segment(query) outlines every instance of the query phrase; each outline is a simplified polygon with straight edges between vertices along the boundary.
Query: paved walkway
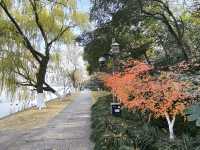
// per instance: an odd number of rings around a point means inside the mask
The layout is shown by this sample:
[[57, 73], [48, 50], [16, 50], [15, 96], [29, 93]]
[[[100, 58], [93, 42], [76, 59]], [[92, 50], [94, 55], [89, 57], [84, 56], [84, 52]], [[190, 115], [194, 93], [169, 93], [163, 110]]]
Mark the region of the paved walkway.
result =
[[92, 144], [89, 139], [90, 133], [90, 116], [91, 98], [89, 92], [85, 92], [78, 97], [66, 108], [57, 116], [48, 123], [48, 125], [42, 128], [34, 129], [28, 132], [0, 132], [0, 150], [92, 150]]

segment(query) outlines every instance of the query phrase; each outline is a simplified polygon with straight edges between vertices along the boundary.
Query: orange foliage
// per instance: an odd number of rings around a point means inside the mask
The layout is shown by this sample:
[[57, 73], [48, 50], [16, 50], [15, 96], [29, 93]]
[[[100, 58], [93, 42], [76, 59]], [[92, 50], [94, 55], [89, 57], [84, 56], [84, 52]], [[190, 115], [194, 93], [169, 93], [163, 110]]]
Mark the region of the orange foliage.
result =
[[113, 75], [106, 75], [103, 79], [106, 86], [111, 88], [111, 89], [117, 97], [120, 102], [124, 105], [130, 109], [136, 108], [142, 110], [148, 110], [154, 114], [154, 117], [164, 117], [165, 113], [167, 113], [171, 116], [174, 116], [178, 114], [182, 114], [184, 109], [189, 105], [190, 96], [184, 92], [184, 88], [188, 85], [185, 83], [176, 81], [171, 75], [166, 73], [162, 73], [159, 77], [154, 77], [150, 75], [151, 70], [152, 72], [152, 67], [144, 63], [137, 61], [131, 61], [125, 66], [127, 67], [123, 73], [117, 73]]

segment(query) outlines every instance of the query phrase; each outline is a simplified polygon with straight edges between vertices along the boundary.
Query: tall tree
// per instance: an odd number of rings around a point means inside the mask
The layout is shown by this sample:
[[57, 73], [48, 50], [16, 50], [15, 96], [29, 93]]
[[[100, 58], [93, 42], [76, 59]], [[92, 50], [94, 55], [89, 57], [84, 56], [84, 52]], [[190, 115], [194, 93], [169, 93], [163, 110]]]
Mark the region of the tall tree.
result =
[[179, 16], [177, 17], [174, 12], [170, 9], [169, 2], [170, 1], [156, 0], [148, 0], [142, 1], [144, 0], [138, 0], [138, 2], [140, 5], [141, 11], [145, 16], [154, 18], [155, 19], [162, 22], [167, 28], [169, 32], [174, 38], [177, 44], [182, 51], [183, 54], [186, 60], [188, 60], [191, 53], [191, 51], [190, 47], [185, 39], [185, 24], [181, 17]]
[[1, 82], [4, 87], [15, 87], [16, 85], [21, 86], [30, 87], [36, 90], [38, 94], [38, 100], [43, 101], [44, 99], [44, 91], [56, 92], [46, 81], [46, 74], [51, 53], [52, 49], [55, 49], [58, 45], [65, 44], [73, 40], [73, 34], [72, 29], [76, 27], [84, 27], [87, 23], [87, 16], [82, 13], [77, 11], [77, 7], [76, 0], [65, 1], [61, 0], [30, 0], [24, 1], [0, 0], [0, 11], [2, 12], [0, 18], [0, 27], [2, 32], [6, 35], [0, 39], [4, 41], [0, 44], [3, 57], [1, 59], [1, 63], [5, 65], [0, 67], [1, 73]]
[[144, 63], [137, 61], [131, 61], [126, 65], [128, 66], [123, 73], [112, 75], [105, 76], [103, 79], [106, 85], [111, 88], [113, 92], [117, 97], [119, 102], [130, 109], [138, 109], [144, 111], [150, 111], [150, 118], [152, 114], [156, 118], [163, 117], [167, 120], [171, 141], [175, 138], [173, 129], [175, 121], [177, 115], [184, 115], [184, 111], [190, 104], [191, 106], [192, 96], [188, 94], [184, 90], [189, 85], [184, 82], [180, 82], [175, 79], [174, 75], [165, 73], [163, 73], [157, 78], [150, 75], [152, 71], [152, 67]]
[[88, 68], [90, 72], [98, 70], [99, 65], [98, 64], [98, 58], [105, 54], [109, 52], [111, 48], [112, 39], [115, 38], [120, 45], [121, 52], [127, 53], [131, 57], [144, 57], [148, 59], [148, 55], [146, 55], [146, 51], [148, 50], [151, 45], [151, 38], [142, 33], [145, 31], [141, 27], [142, 22], [142, 18], [137, 0], [127, 0], [129, 1], [121, 0], [113, 0], [109, 1], [105, 0], [100, 0], [96, 1], [92, 1], [92, 7], [90, 15], [90, 19], [96, 22], [98, 28], [94, 31], [82, 35], [83, 38], [82, 41], [85, 45], [85, 51], [84, 58], [90, 63]]

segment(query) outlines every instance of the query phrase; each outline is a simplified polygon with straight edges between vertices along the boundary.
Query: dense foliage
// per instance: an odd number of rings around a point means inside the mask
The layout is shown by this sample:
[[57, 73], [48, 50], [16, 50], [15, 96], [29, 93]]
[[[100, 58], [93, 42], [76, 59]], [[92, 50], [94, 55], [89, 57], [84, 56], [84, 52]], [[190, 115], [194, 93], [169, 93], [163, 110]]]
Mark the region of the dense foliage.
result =
[[199, 137], [200, 133], [198, 128], [195, 127], [193, 123], [188, 123], [184, 122], [183, 118], [179, 117], [177, 118], [177, 122], [175, 126], [175, 131], [177, 135], [176, 141], [169, 141], [166, 135], [167, 130], [163, 129], [167, 126], [165, 122], [161, 119], [152, 119], [152, 122], [147, 123], [148, 116], [147, 118], [146, 113], [141, 113], [138, 111], [130, 111], [124, 108], [122, 110], [122, 115], [119, 117], [115, 117], [111, 115], [110, 110], [110, 104], [112, 101], [112, 95], [107, 96], [103, 96], [98, 98], [96, 103], [92, 106], [92, 134], [91, 138], [94, 142], [95, 146], [94, 150], [189, 150], [187, 149], [194, 150], [198, 150], [200, 147]]
[[[90, 14], [91, 21], [94, 21], [97, 28], [93, 31], [85, 33], [79, 38], [85, 46], [85, 59], [89, 62], [88, 69], [91, 73], [97, 71], [104, 71], [108, 73], [111, 68], [108, 68], [113, 65], [118, 69], [119, 73], [114, 73], [114, 75], [106, 75], [103, 80], [117, 98], [128, 110], [133, 111], [137, 110], [145, 114], [146, 122], [159, 121], [166, 123], [170, 134], [170, 140], [175, 138], [174, 131], [178, 137], [176, 129], [180, 116], [183, 120], [182, 125], [187, 125], [189, 121], [196, 121], [196, 125], [200, 125], [200, 107], [198, 104], [200, 79], [199, 74], [199, 30], [200, 26], [199, 21], [200, 7], [199, 2], [194, 0], [182, 1], [158, 0], [91, 0], [92, 6]], [[160, 144], [160, 149], [184, 149], [193, 148], [193, 143], [189, 134], [175, 140], [181, 143], [164, 143]], [[112, 38], [115, 38], [120, 45], [120, 52], [116, 59], [117, 64], [106, 56], [110, 53]], [[106, 63], [103, 69], [99, 69], [98, 59], [102, 56], [106, 57]], [[131, 59], [138, 59], [142, 60], [129, 62], [123, 69], [124, 62]], [[179, 145], [189, 145], [183, 148]], [[190, 144], [183, 144], [187, 142]]]
[[115, 38], [120, 45], [121, 53], [128, 52], [124, 59], [130, 58], [140, 58], [145, 59], [148, 63], [152, 63], [156, 66], [162, 66], [171, 65], [184, 60], [192, 60], [196, 61], [199, 60], [199, 30], [200, 26], [199, 21], [199, 6], [198, 1], [196, 2], [192, 0], [184, 1], [156, 0], [105, 0], [91, 1], [92, 5], [90, 15], [91, 21], [95, 22], [97, 28], [93, 31], [84, 33], [80, 39], [85, 46], [85, 58], [89, 63], [88, 69], [91, 73], [98, 69], [98, 58], [109, 52], [112, 38]]
[[[110, 111], [110, 105], [111, 95], [110, 95], [106, 97], [100, 97], [92, 108], [92, 124], [93, 132], [91, 138], [95, 143], [95, 146], [94, 150], [121, 150], [134, 148], [137, 149], [137, 148], [144, 149], [151, 149], [151, 143], [152, 145], [155, 141], [156, 134], [155, 129], [151, 129], [147, 127], [144, 126], [142, 121], [141, 121], [139, 116], [138, 116], [134, 118], [132, 113], [131, 112], [128, 116], [128, 111], [126, 110], [123, 111], [122, 114], [126, 118], [119, 118], [111, 116]], [[137, 128], [141, 126], [141, 129]]]
[[104, 77], [104, 81], [106, 86], [110, 87], [113, 92], [117, 97], [120, 102], [125, 106], [130, 109], [138, 109], [144, 111], [149, 111], [151, 116], [152, 114], [156, 118], [165, 117], [168, 123], [170, 135], [170, 139], [174, 139], [173, 128], [175, 121], [177, 115], [183, 115], [184, 110], [191, 104], [192, 97], [185, 91], [186, 87], [190, 85], [184, 82], [178, 81], [173, 76], [173, 74], [162, 73], [156, 77], [151, 75], [152, 70], [151, 66], [141, 62], [137, 61], [129, 61], [128, 66], [122, 73], [118, 73]]
[[61, 0], [52, 1], [42, 0], [28, 0], [24, 1], [18, 0], [1, 0], [0, 3], [0, 50], [1, 54], [0, 63], [0, 79], [1, 89], [4, 89], [10, 92], [15, 92], [17, 88], [15, 87], [22, 87], [22, 89], [35, 90], [39, 93], [43, 93], [43, 91], [49, 91], [53, 93], [57, 93], [56, 92], [47, 81], [47, 73], [51, 65], [56, 63], [55, 59], [58, 54], [58, 51], [66, 44], [72, 42], [75, 37], [73, 30], [75, 27], [81, 29], [87, 26], [88, 18], [86, 14], [80, 11], [77, 11], [77, 4], [76, 0], [65, 1]]

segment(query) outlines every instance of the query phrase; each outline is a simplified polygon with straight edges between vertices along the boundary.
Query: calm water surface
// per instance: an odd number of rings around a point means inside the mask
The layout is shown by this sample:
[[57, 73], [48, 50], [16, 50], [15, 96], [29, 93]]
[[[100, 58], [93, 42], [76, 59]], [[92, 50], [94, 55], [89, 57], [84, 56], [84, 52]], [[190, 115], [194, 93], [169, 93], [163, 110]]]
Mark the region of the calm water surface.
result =
[[[18, 112], [31, 107], [35, 106], [37, 104], [36, 101], [37, 100], [25, 101], [16, 101], [16, 100], [13, 102], [6, 102], [6, 100], [7, 96], [4, 94], [0, 96], [0, 118], [10, 115], [10, 114]], [[50, 93], [48, 94], [46, 94], [46, 101], [52, 100], [53, 99], [57, 97], [54, 94]], [[60, 92], [59, 93], [65, 93], [61, 90], [62, 88], [63, 87], [59, 88], [61, 87], [56, 87], [56, 90]], [[71, 89], [68, 90], [70, 91], [64, 91], [67, 93], [71, 91]], [[64, 94], [60, 94], [62, 95]]]

